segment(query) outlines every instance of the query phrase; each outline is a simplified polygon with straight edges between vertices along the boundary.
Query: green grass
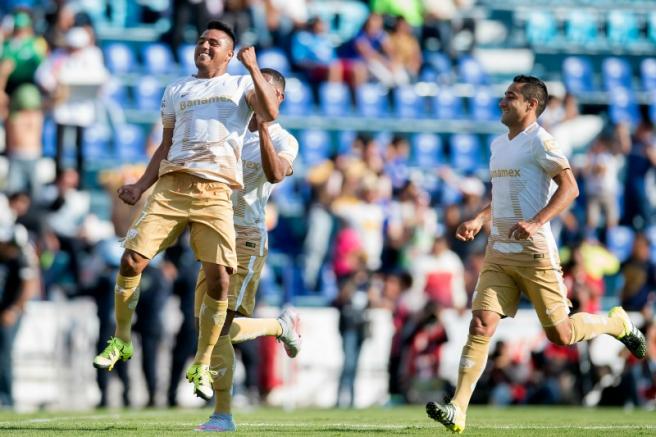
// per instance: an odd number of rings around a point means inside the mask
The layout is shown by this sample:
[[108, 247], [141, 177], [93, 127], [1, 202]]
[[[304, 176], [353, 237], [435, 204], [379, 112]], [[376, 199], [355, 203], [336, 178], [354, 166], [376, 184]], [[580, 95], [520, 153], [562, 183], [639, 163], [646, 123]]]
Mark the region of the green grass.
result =
[[[472, 407], [465, 436], [606, 436], [656, 436], [656, 413], [641, 410], [562, 408], [528, 407], [517, 407], [502, 409], [483, 407]], [[385, 409], [379, 408], [360, 410], [301, 410], [290, 412], [274, 409], [261, 409], [250, 412], [239, 412], [235, 414], [238, 427], [237, 435], [260, 436], [282, 436], [295, 435], [310, 436], [387, 435], [446, 436], [451, 434], [427, 418], [422, 406]], [[171, 410], [115, 410], [77, 413], [71, 412], [23, 414], [0, 412], [0, 435], [20, 436], [77, 435], [92, 436], [158, 436], [199, 435], [192, 432], [194, 426], [206, 420], [210, 410], [195, 410], [175, 409]]]

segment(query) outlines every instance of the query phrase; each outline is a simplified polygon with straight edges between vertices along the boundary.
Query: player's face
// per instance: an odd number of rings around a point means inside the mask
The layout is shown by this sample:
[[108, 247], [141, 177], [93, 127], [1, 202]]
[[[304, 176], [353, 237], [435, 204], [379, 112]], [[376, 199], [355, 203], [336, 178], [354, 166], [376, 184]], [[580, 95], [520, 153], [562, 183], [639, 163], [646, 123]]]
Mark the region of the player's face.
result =
[[195, 65], [200, 69], [218, 69], [227, 64], [233, 55], [233, 46], [230, 37], [223, 31], [215, 29], [209, 29], [204, 31], [197, 41], [194, 54]]
[[502, 111], [501, 121], [504, 125], [509, 126], [515, 125], [525, 118], [530, 110], [530, 101], [526, 100], [521, 93], [521, 86], [524, 84], [516, 83], [512, 83], [508, 88], [505, 93], [499, 104]]
[[266, 82], [268, 83], [274, 88], [279, 105], [284, 99], [284, 93], [276, 83], [274, 82], [273, 78], [270, 74], [265, 73], [263, 76]]

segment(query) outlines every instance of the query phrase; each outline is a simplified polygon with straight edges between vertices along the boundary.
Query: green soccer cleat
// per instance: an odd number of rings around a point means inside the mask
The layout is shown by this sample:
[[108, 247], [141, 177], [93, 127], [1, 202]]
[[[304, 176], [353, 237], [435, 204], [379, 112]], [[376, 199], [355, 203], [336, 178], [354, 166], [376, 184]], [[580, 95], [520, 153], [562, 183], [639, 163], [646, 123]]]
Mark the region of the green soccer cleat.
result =
[[186, 373], [186, 378], [189, 382], [194, 384], [194, 394], [199, 397], [205, 400], [210, 400], [212, 397], [214, 392], [213, 387], [213, 376], [217, 375], [217, 372], [209, 370], [209, 366], [201, 364], [192, 364]]
[[277, 336], [278, 341], [282, 342], [287, 355], [291, 358], [293, 358], [297, 356], [301, 348], [300, 319], [298, 314], [290, 308], [287, 308], [279, 315], [278, 320], [282, 328], [282, 333], [278, 338]]
[[465, 428], [465, 415], [460, 412], [458, 408], [453, 403], [443, 404], [435, 402], [429, 402], [426, 406], [426, 411], [429, 417], [445, 426], [446, 428], [455, 433], [462, 433]]
[[630, 352], [637, 358], [642, 359], [646, 356], [647, 345], [646, 340], [643, 334], [633, 323], [628, 315], [622, 307], [616, 306], [611, 309], [608, 314], [609, 318], [617, 317], [621, 318], [625, 328], [624, 332], [616, 338], [625, 345]]
[[112, 370], [119, 359], [125, 362], [133, 356], [133, 347], [131, 343], [127, 343], [116, 337], [112, 337], [108, 340], [108, 344], [106, 347], [100, 354], [96, 356], [93, 362], [93, 367], [100, 369], [106, 369], [110, 372]]

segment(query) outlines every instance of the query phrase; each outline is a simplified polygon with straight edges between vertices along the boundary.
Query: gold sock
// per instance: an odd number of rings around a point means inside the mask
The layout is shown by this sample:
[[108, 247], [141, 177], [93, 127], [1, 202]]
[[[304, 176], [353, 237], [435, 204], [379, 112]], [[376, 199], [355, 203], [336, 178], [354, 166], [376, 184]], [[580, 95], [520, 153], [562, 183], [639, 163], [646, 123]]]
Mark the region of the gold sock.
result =
[[239, 343], [257, 338], [263, 336], [272, 336], [279, 337], [282, 333], [282, 327], [278, 319], [270, 318], [255, 318], [240, 317], [233, 319], [230, 329], [230, 337], [233, 343]]
[[458, 380], [455, 394], [451, 402], [458, 407], [463, 414], [465, 414], [476, 384], [486, 366], [490, 338], [488, 337], [470, 334], [462, 351], [459, 367]]
[[620, 335], [624, 332], [624, 325], [621, 319], [617, 317], [608, 317], [604, 315], [599, 315], [587, 313], [577, 313], [569, 318], [571, 326], [571, 336], [569, 344], [573, 344], [585, 340], [589, 340], [596, 337], [601, 334], [608, 334], [616, 337]]
[[200, 364], [209, 365], [211, 359], [212, 351], [220, 335], [226, 317], [228, 302], [227, 300], [219, 301], [212, 298], [207, 293], [203, 299], [203, 303], [201, 307], [199, 321], [199, 329], [198, 346], [194, 361], [195, 364]]
[[118, 273], [116, 279], [114, 299], [115, 303], [115, 318], [116, 322], [115, 337], [127, 342], [131, 342], [131, 335], [132, 319], [139, 297], [139, 292], [138, 288], [141, 275], [126, 277]]
[[232, 387], [235, 364], [235, 355], [230, 336], [226, 335], [219, 338], [212, 352], [211, 359], [210, 369], [217, 372], [213, 380], [213, 385], [215, 393], [215, 413], [231, 414], [231, 407]]

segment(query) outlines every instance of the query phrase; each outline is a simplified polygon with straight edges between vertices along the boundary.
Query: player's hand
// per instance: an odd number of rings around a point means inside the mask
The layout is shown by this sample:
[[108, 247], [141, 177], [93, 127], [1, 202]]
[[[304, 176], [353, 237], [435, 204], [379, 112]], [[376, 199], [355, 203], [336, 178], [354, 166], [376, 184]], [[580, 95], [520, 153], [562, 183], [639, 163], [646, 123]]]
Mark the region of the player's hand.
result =
[[244, 65], [247, 70], [251, 71], [252, 69], [257, 67], [257, 59], [254, 47], [248, 46], [249, 47], [244, 47], [240, 49], [237, 55], [237, 59]]
[[117, 192], [120, 199], [124, 202], [129, 205], [133, 205], [137, 203], [143, 194], [143, 190], [136, 184], [127, 184], [118, 188]]
[[456, 238], [462, 241], [470, 241], [474, 239], [476, 235], [480, 232], [483, 224], [482, 220], [478, 218], [466, 221], [459, 225], [456, 231]]
[[11, 308], [9, 308], [0, 312], [0, 326], [7, 327], [11, 327], [18, 321], [19, 311]]
[[526, 221], [520, 221], [511, 227], [508, 233], [508, 238], [518, 240], [527, 240], [532, 237], [535, 232], [539, 229], [541, 225], [537, 222], [530, 220]]

